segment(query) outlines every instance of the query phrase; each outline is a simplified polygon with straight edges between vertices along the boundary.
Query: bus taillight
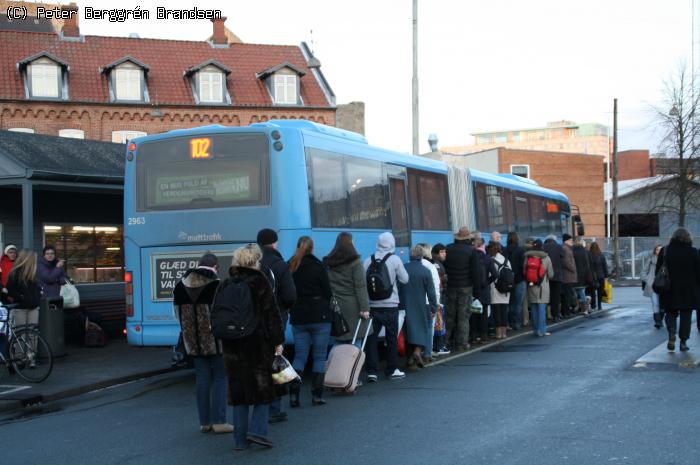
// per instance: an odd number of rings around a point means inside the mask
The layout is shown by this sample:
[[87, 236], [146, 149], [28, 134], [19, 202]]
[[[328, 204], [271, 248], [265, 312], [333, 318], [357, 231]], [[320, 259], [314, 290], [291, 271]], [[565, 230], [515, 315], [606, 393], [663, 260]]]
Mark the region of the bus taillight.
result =
[[134, 317], [133, 300], [133, 276], [131, 271], [126, 271], [124, 276], [125, 284], [126, 315], [128, 317]]

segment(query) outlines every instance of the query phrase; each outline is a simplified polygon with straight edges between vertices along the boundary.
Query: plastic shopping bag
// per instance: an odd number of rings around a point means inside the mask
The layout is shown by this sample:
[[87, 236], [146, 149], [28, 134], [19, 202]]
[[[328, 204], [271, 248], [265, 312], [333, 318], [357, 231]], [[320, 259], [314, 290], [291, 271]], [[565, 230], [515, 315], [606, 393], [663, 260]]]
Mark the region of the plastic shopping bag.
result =
[[273, 361], [272, 368], [272, 378], [274, 384], [280, 385], [295, 381], [301, 382], [301, 379], [287, 359], [281, 355], [276, 355]]
[[63, 299], [63, 308], [76, 308], [80, 306], [80, 298], [79, 293], [76, 287], [70, 282], [66, 281], [66, 283], [61, 286], [60, 291], [60, 295]]

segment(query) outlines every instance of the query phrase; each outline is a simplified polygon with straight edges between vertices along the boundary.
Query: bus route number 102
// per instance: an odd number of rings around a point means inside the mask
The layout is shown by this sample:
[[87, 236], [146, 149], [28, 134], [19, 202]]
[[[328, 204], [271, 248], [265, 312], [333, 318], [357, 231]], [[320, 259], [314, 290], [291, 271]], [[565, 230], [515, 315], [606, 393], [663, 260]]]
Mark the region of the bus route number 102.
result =
[[147, 222], [146, 221], [145, 217], [129, 217], [128, 220], [127, 224], [130, 226], [137, 225], [143, 225]]

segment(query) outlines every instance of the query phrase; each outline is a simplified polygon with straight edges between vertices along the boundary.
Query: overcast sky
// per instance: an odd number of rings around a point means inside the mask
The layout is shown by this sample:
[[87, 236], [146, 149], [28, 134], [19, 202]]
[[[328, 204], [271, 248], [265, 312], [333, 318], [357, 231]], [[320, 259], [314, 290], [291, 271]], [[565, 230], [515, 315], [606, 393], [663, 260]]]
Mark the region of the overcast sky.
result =
[[[546, 0], [491, 0], [487, 1], [419, 0], [420, 149], [428, 152], [428, 133], [437, 133], [440, 146], [472, 144], [475, 131], [541, 126], [550, 121], [567, 119], [579, 122], [596, 122], [612, 126], [613, 97], [619, 101], [620, 149], [645, 148], [654, 152], [658, 145], [650, 105], [660, 104], [664, 80], [670, 79], [682, 62], [691, 63], [692, 0], [596, 0], [578, 1]], [[245, 42], [296, 45], [303, 41], [309, 42], [322, 64], [322, 69], [341, 104], [358, 100], [366, 103], [366, 136], [372, 144], [403, 152], [411, 151], [412, 0], [269, 0], [262, 2], [234, 1], [78, 1], [79, 7], [109, 8], [132, 8], [138, 5], [151, 11], [151, 20], [110, 23], [105, 20], [84, 20], [82, 8], [80, 23], [82, 34], [126, 36], [133, 31], [143, 37], [194, 40], [202, 40], [211, 34], [211, 21], [156, 21], [155, 7], [220, 9], [228, 19], [226, 25]]]

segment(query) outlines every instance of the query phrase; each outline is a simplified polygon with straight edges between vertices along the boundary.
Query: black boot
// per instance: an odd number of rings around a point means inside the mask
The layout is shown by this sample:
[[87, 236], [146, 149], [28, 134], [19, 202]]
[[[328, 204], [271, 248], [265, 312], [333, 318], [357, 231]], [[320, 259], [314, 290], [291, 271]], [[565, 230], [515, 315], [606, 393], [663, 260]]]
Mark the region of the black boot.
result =
[[[295, 408], [300, 406], [300, 399], [299, 401], [301, 386], [301, 381], [297, 380], [290, 383], [289, 389], [290, 401], [289, 399], [290, 407]], [[300, 375], [301, 377], [301, 372]]]
[[654, 320], [654, 324], [655, 328], [660, 329], [662, 326], [662, 318], [660, 313], [655, 313], [653, 314]]
[[324, 373], [315, 373], [314, 371], [312, 381], [312, 404], [316, 406], [317, 405], [325, 405], [326, 401], [323, 399], [324, 381]]

